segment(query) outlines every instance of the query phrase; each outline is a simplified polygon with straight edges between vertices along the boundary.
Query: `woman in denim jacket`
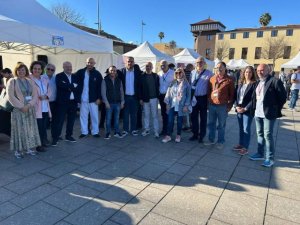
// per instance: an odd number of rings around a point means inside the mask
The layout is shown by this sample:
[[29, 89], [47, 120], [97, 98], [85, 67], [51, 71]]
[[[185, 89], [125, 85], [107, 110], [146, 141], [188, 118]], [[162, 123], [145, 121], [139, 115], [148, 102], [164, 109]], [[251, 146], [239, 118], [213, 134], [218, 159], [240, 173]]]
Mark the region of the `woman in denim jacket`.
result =
[[190, 105], [191, 97], [191, 90], [190, 85], [185, 76], [184, 70], [181, 68], [177, 68], [174, 75], [174, 80], [168, 88], [164, 101], [167, 106], [168, 120], [168, 127], [167, 134], [162, 141], [164, 144], [172, 140], [171, 136], [173, 131], [175, 114], [177, 117], [177, 133], [176, 137], [175, 142], [179, 143], [181, 140], [181, 133], [182, 127], [183, 117], [189, 113], [191, 109]]

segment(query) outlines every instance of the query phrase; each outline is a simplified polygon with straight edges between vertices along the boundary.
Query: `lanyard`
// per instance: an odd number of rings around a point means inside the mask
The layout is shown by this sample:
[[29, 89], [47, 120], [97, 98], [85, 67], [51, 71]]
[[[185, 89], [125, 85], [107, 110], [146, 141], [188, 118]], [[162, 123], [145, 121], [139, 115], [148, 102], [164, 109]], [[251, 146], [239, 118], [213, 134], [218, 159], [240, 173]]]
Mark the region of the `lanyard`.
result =
[[166, 77], [167, 79], [168, 73], [169, 71], [166, 72], [166, 73], [162, 75], [164, 83], [165, 81], [166, 83]]
[[225, 80], [225, 78], [219, 79], [217, 76], [216, 78], [216, 82], [214, 86], [214, 89], [212, 90], [215, 90], [219, 88], [221, 83]]
[[30, 92], [29, 81], [28, 83], [27, 79], [25, 79], [26, 87], [24, 84], [22, 80], [20, 79], [18, 80], [21, 82], [19, 82], [23, 88], [24, 88], [26, 92], [26, 96], [30, 96], [29, 90]]

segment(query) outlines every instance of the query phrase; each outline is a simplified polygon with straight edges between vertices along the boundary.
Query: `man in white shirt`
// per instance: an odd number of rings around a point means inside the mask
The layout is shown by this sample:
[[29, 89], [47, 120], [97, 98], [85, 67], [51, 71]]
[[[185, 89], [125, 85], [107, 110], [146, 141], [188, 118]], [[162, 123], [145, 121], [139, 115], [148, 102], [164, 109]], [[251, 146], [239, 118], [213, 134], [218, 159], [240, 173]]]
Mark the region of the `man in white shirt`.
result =
[[297, 111], [295, 109], [296, 103], [298, 99], [299, 95], [300, 83], [300, 65], [299, 67], [298, 65], [297, 70], [293, 75], [292, 73], [291, 80], [292, 85], [291, 88], [291, 98], [289, 106], [289, 110], [293, 111]]
[[81, 134], [78, 138], [85, 138], [88, 134], [88, 119], [89, 113], [91, 120], [91, 134], [96, 138], [100, 137], [99, 132], [99, 128], [98, 124], [99, 118], [98, 106], [101, 102], [101, 84], [103, 79], [101, 73], [95, 69], [96, 61], [92, 58], [88, 58], [86, 61], [86, 67], [77, 71], [76, 75], [78, 79], [79, 86], [80, 106], [80, 114]]
[[161, 133], [160, 134], [160, 135], [165, 136], [167, 133], [168, 120], [168, 116], [166, 112], [166, 104], [164, 101], [164, 100], [167, 90], [171, 83], [174, 79], [174, 70], [169, 69], [168, 64], [166, 60], [162, 60], [160, 63], [161, 71], [158, 73], [159, 77], [159, 101], [161, 109], [162, 120], [163, 124]]

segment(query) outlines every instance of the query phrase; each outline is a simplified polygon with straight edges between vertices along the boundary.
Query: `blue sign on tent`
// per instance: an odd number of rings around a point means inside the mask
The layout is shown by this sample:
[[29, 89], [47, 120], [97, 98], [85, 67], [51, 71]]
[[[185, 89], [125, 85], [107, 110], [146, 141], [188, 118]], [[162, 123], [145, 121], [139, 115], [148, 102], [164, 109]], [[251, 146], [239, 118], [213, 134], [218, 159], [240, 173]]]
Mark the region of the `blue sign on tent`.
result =
[[59, 46], [65, 45], [64, 44], [64, 38], [61, 36], [52, 36], [52, 45]]

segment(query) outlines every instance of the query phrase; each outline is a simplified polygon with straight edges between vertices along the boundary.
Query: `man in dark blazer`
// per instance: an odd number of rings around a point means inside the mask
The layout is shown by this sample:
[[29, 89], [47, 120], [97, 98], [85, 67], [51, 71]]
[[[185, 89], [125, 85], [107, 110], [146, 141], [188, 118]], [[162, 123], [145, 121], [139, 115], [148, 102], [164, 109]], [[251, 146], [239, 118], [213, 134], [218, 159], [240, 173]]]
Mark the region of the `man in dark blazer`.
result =
[[259, 79], [257, 85], [253, 94], [253, 106], [255, 119], [256, 123], [257, 139], [258, 144], [257, 153], [253, 154], [250, 158], [252, 160], [264, 160], [262, 166], [268, 167], [272, 167], [274, 163], [274, 156], [275, 150], [273, 136], [273, 130], [276, 119], [282, 116], [281, 111], [286, 101], [286, 92], [284, 87], [282, 81], [269, 74], [270, 72], [269, 66], [265, 64], [260, 64], [257, 68], [257, 72]]
[[[125, 103], [123, 119], [123, 135], [127, 135], [130, 131], [132, 135], [136, 136], [138, 135], [137, 128], [137, 117], [138, 107], [139, 105], [138, 101], [140, 94], [140, 87], [141, 71], [135, 68], [134, 65], [134, 58], [132, 57], [127, 57], [126, 60], [126, 67], [121, 69], [120, 78], [122, 82], [125, 95]], [[130, 128], [129, 125], [129, 120], [130, 122]]]
[[56, 75], [57, 97], [57, 121], [54, 127], [52, 146], [56, 146], [61, 133], [65, 117], [67, 115], [66, 133], [65, 138], [66, 141], [75, 142], [77, 141], [72, 137], [73, 133], [73, 128], [76, 116], [77, 108], [77, 104], [79, 101], [78, 89], [79, 89], [77, 77], [72, 73], [72, 64], [67, 61], [63, 63], [63, 72]]
[[100, 137], [99, 132], [99, 128], [98, 124], [99, 118], [98, 106], [100, 105], [101, 101], [101, 84], [103, 79], [101, 73], [95, 69], [95, 60], [92, 58], [88, 58], [86, 62], [86, 67], [77, 71], [76, 75], [78, 80], [78, 92], [80, 99], [80, 114], [81, 134], [78, 138], [85, 138], [88, 134], [88, 119], [89, 113], [91, 120], [91, 134], [95, 137]]

